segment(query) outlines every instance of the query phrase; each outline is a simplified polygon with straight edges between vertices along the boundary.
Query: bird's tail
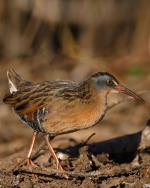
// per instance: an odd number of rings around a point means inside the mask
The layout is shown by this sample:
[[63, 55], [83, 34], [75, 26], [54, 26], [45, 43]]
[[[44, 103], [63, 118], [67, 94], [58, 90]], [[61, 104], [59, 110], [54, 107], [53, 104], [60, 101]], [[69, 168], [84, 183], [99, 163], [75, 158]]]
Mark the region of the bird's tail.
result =
[[9, 69], [7, 72], [7, 76], [9, 84], [9, 89], [11, 94], [12, 93], [18, 91], [18, 89], [22, 86], [31, 85], [31, 82], [26, 81], [22, 79], [20, 75], [17, 73], [16, 72], [14, 69]]

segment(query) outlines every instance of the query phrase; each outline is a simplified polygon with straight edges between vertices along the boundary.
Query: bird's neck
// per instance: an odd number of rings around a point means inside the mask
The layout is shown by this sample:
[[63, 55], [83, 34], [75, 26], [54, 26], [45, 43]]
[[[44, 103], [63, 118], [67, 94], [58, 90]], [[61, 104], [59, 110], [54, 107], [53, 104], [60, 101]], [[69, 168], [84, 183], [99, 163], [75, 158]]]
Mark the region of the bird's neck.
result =
[[79, 92], [77, 93], [80, 93], [80, 103], [81, 101], [82, 105], [80, 105], [80, 121], [82, 118], [83, 122], [83, 125], [87, 124], [86, 125], [86, 127], [85, 126], [82, 128], [88, 128], [89, 127], [94, 125], [100, 121], [101, 120], [102, 120], [106, 112], [107, 106], [107, 98], [108, 92], [105, 90], [103, 90], [99, 92], [95, 89], [94, 88], [90, 83], [85, 81], [81, 86], [80, 84]]
[[104, 108], [104, 110], [107, 106], [107, 100], [108, 92], [107, 90], [97, 91], [93, 85], [94, 84], [90, 81], [92, 80], [85, 80], [87, 81], [82, 81], [84, 82], [80, 83], [78, 90], [80, 96], [82, 100], [88, 103], [94, 103], [94, 102], [102, 104], [100, 106]]
[[93, 92], [89, 82], [88, 81], [84, 81], [80, 83], [78, 88], [78, 92], [79, 96], [81, 99], [82, 100], [86, 101], [90, 100], [91, 97]]

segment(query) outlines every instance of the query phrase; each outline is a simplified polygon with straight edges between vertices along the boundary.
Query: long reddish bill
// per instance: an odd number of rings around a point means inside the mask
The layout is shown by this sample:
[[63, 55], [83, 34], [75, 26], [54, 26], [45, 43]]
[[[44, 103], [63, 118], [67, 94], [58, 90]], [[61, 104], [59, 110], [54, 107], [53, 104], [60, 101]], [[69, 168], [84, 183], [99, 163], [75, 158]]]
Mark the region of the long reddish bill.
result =
[[126, 94], [130, 96], [136, 100], [143, 103], [145, 102], [144, 99], [139, 96], [132, 91], [125, 87], [121, 85], [117, 85], [115, 88], [118, 92]]

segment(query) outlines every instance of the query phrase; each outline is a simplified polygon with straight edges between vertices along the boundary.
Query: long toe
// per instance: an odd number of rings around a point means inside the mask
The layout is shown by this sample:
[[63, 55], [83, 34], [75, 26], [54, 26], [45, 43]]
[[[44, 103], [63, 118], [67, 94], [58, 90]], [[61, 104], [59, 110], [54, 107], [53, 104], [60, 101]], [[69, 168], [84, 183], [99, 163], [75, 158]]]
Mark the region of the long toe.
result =
[[56, 164], [56, 169], [59, 170], [64, 171], [64, 170], [59, 161], [57, 161]]
[[31, 159], [27, 159], [27, 165], [30, 170], [34, 169], [32, 168], [37, 168], [38, 167]]
[[61, 165], [60, 163], [58, 168], [60, 169], [58, 170], [64, 171], [63, 167]]
[[63, 169], [59, 160], [56, 155], [56, 158], [54, 158], [56, 162], [56, 169], [59, 170], [63, 170]]

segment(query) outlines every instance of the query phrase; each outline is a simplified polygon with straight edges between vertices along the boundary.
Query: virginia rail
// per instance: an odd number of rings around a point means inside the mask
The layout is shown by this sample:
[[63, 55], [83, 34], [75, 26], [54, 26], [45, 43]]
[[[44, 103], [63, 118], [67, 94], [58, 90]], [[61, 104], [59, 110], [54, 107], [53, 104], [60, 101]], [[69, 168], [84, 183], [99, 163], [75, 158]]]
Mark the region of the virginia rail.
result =
[[9, 84], [10, 94], [4, 97], [3, 101], [11, 106], [23, 122], [29, 126], [34, 130], [32, 141], [27, 157], [27, 164], [31, 166], [35, 164], [31, 161], [31, 154], [35, 140], [35, 138], [38, 133], [42, 133], [45, 139], [47, 145], [53, 157], [56, 161], [56, 165], [57, 169], [62, 169], [58, 159], [50, 143], [51, 139], [58, 135], [69, 133], [77, 131], [88, 128], [93, 126], [97, 123], [102, 120], [106, 112], [107, 106], [107, 97], [109, 93], [115, 91], [126, 94], [138, 101], [143, 102], [145, 101], [133, 92], [119, 83], [119, 81], [112, 75], [106, 72], [97, 72], [87, 79], [79, 83], [72, 81], [62, 80], [50, 81], [46, 81], [39, 83], [34, 83], [23, 80], [12, 68], [7, 73]]

